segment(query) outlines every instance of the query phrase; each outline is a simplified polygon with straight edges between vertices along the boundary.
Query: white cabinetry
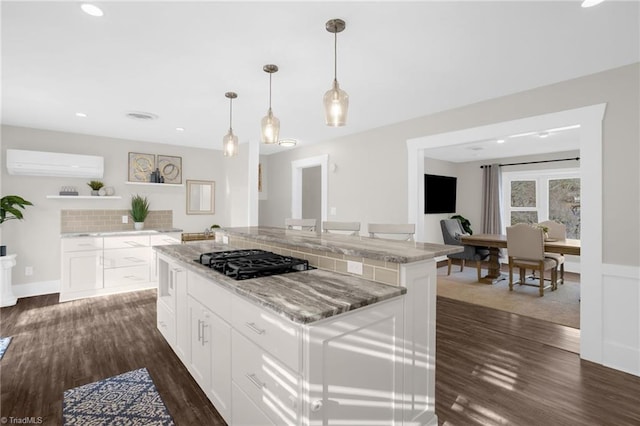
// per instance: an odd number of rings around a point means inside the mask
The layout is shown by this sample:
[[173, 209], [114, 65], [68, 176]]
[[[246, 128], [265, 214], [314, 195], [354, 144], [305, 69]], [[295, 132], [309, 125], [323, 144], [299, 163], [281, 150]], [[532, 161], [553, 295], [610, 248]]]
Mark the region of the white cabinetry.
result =
[[63, 295], [75, 294], [79, 295], [84, 294], [89, 294], [94, 291], [103, 288], [103, 267], [102, 263], [103, 247], [103, 238], [78, 237], [80, 238], [68, 238], [62, 239], [62, 282], [60, 300], [70, 300], [74, 298], [65, 299]]
[[[160, 245], [164, 245], [181, 244], [181, 232], [172, 232], [170, 233], [166, 233], [155, 235], [150, 236], [149, 244], [151, 247]], [[157, 258], [158, 254], [155, 250], [151, 250], [151, 281], [158, 281], [158, 263]]]
[[116, 236], [104, 238], [104, 284], [105, 288], [114, 287], [135, 287], [142, 284], [143, 285], [150, 281], [150, 261], [149, 236]]
[[[404, 366], [407, 361], [404, 356], [404, 296], [392, 299], [305, 325], [295, 323], [230, 292], [215, 282], [191, 271], [187, 271], [186, 285], [181, 282], [173, 288], [177, 295], [186, 287], [185, 295], [175, 298], [175, 338], [170, 341], [171, 331], [162, 333], [228, 424], [239, 425], [285, 425], [374, 424], [403, 425]], [[159, 257], [159, 299], [158, 322], [167, 313], [160, 309], [164, 287], [168, 288], [172, 275], [164, 272], [183, 267], [161, 253]], [[185, 356], [180, 337], [188, 336], [189, 353]]]
[[143, 235], [94, 236], [62, 238], [61, 243], [62, 261], [61, 270], [62, 282], [60, 294], [60, 302], [89, 297], [150, 288], [156, 287], [157, 276], [156, 263], [151, 261], [156, 256], [152, 251], [152, 245], [173, 243], [178, 245], [180, 233], [169, 233], [165, 234]]

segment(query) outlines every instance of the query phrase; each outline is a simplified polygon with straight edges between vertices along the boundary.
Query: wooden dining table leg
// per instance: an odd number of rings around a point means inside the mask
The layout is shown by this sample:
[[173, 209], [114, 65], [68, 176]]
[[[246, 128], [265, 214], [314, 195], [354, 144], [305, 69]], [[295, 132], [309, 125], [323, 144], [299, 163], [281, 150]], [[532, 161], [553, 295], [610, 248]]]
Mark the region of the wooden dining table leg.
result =
[[482, 278], [481, 282], [489, 284], [494, 284], [499, 281], [507, 278], [501, 274], [500, 261], [500, 249], [496, 247], [489, 247], [489, 253], [488, 272], [486, 276]]

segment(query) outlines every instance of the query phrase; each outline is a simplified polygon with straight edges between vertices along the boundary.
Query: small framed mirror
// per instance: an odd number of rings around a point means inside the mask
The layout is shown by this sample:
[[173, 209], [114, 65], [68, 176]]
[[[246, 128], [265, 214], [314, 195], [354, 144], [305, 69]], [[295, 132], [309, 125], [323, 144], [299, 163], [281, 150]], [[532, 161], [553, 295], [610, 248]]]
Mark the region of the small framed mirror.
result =
[[193, 180], [186, 180], [187, 188], [186, 214], [214, 214], [215, 185], [215, 181]]

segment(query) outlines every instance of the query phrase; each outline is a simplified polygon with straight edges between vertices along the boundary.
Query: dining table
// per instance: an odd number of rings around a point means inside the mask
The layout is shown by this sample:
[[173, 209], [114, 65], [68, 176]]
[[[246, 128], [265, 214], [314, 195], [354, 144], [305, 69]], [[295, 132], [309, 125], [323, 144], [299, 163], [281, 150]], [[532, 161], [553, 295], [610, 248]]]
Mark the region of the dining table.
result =
[[[474, 246], [487, 247], [489, 251], [488, 272], [486, 276], [481, 279], [482, 282], [493, 284], [507, 277], [501, 273], [500, 262], [500, 249], [507, 248], [507, 238], [505, 234], [476, 234], [474, 235], [465, 235], [460, 237], [461, 244]], [[580, 240], [574, 239], [566, 239], [562, 240], [554, 239], [545, 239], [544, 246], [545, 252], [562, 254], [567, 255], [580, 255]]]

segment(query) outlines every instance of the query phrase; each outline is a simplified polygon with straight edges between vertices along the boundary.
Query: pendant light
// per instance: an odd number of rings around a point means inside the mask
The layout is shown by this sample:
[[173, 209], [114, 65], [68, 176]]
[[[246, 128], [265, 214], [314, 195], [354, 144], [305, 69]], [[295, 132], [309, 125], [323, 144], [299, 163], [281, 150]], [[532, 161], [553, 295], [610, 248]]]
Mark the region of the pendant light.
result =
[[224, 156], [229, 157], [234, 156], [238, 154], [238, 137], [233, 133], [232, 126], [232, 103], [233, 99], [237, 98], [237, 94], [234, 92], [226, 92], [225, 97], [229, 99], [230, 111], [230, 127], [228, 132], [223, 138], [223, 144]]
[[278, 71], [277, 65], [267, 64], [262, 69], [269, 74], [269, 108], [266, 116], [262, 118], [261, 125], [261, 138], [263, 143], [268, 144], [274, 144], [278, 142], [280, 126], [280, 120], [273, 115], [271, 105], [271, 88], [272, 74]]
[[337, 33], [341, 32], [345, 29], [346, 25], [344, 21], [340, 19], [333, 19], [326, 22], [326, 31], [334, 34], [334, 79], [332, 88], [324, 94], [324, 100], [325, 118], [327, 126], [337, 127], [346, 125], [349, 98], [346, 92], [340, 89], [337, 79]]

